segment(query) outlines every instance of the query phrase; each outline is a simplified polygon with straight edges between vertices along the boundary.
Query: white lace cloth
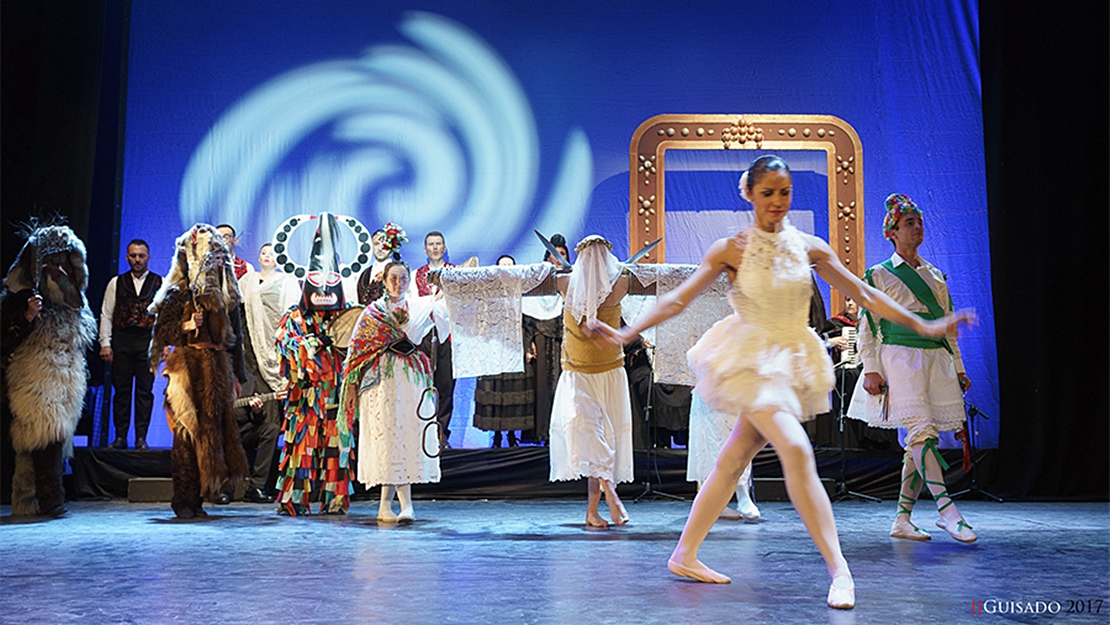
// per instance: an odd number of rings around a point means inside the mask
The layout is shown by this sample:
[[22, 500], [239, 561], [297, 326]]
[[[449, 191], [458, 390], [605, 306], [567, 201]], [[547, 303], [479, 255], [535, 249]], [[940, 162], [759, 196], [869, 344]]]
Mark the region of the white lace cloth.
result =
[[598, 309], [612, 291], [613, 286], [622, 274], [623, 266], [611, 252], [607, 243], [600, 237], [593, 235], [585, 240], [596, 242], [592, 244], [583, 243], [579, 245], [580, 250], [578, 258], [574, 264], [566, 289], [566, 308], [576, 323], [582, 324], [584, 318], [588, 322], [596, 321]]
[[534, 288], [555, 271], [555, 266], [545, 263], [524, 265], [465, 268], [445, 268], [440, 274], [452, 326], [453, 372], [455, 378], [473, 377], [523, 371], [523, 343], [521, 322], [522, 308], [522, 294]]
[[[558, 296], [522, 296], [555, 272], [555, 267], [545, 262], [531, 265], [444, 269], [441, 277], [452, 324], [453, 368], [455, 378], [498, 374], [505, 372], [521, 372], [523, 360], [520, 320], [524, 301], [529, 303], [527, 314], [539, 319], [552, 319], [562, 313], [562, 299]], [[681, 314], [644, 333], [645, 338], [655, 346], [654, 362], [656, 382], [692, 385], [695, 377], [687, 362], [686, 353], [713, 324], [731, 312], [727, 299], [730, 287], [727, 277], [723, 276]], [[695, 265], [637, 264], [626, 267], [643, 287], [655, 285], [659, 296], [674, 289], [695, 271]], [[656, 296], [629, 295], [622, 301], [622, 316], [626, 323], [632, 323], [655, 305]]]
[[548, 320], [561, 317], [564, 306], [564, 299], [559, 293], [548, 295], [531, 295], [523, 298], [521, 306], [522, 313], [527, 316], [539, 320]]
[[[643, 333], [644, 338], [655, 346], [653, 362], [655, 382], [693, 386], [695, 377], [687, 362], [687, 352], [712, 325], [731, 313], [727, 298], [730, 287], [727, 276], [723, 275], [710, 288], [686, 308], [684, 312]], [[627, 324], [632, 324], [655, 305], [657, 296], [665, 294], [676, 288], [697, 269], [697, 265], [663, 264], [637, 264], [626, 267], [644, 287], [656, 285], [656, 296], [628, 295], [622, 301], [622, 317]]]
[[807, 325], [809, 300], [812, 292], [810, 267], [804, 235], [787, 224], [778, 233], [767, 233], [753, 227], [748, 230], [748, 240], [729, 298], [735, 313], [716, 323], [690, 351], [688, 357], [696, 376], [698, 392], [710, 407], [731, 414], [739, 414], [756, 408], [777, 407], [804, 419], [829, 410], [829, 394], [834, 384], [832, 363], [820, 339]]

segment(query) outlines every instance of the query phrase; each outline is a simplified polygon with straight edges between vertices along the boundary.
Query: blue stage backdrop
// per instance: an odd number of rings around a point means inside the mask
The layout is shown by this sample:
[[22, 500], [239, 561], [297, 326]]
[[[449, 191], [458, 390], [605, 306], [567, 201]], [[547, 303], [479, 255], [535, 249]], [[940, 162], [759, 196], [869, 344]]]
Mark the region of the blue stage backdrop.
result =
[[[452, 262], [476, 256], [486, 265], [504, 252], [531, 263], [543, 255], [531, 232], [564, 233], [571, 242], [596, 231], [612, 239], [617, 255], [628, 254], [628, 153], [631, 136], [642, 121], [660, 113], [819, 114], [841, 117], [855, 128], [863, 144], [867, 264], [883, 261], [893, 249], [881, 236], [882, 200], [890, 192], [908, 193], [924, 210], [928, 231], [922, 254], [948, 273], [956, 305], [976, 308], [982, 324], [960, 340], [973, 387], [967, 399], [990, 417], [979, 429], [981, 447], [997, 446], [999, 400], [991, 291], [979, 66], [978, 7], [974, 0], [864, 0], [852, 3], [805, 2], [599, 2], [578, 0], [550, 3], [359, 0], [236, 2], [164, 0], [132, 3], [127, 86], [126, 144], [120, 241], [141, 237], [151, 242], [152, 270], [166, 273], [174, 238], [195, 222], [231, 223], [241, 232], [239, 255], [254, 262], [259, 247], [289, 215], [327, 211], [356, 217], [371, 230], [392, 219], [411, 236], [403, 256], [414, 265], [425, 263], [421, 242], [427, 230], [444, 231]], [[667, 211], [686, 211], [704, 229], [699, 212], [749, 210], [734, 194], [737, 162], [676, 176]], [[824, 173], [801, 166], [794, 221], [826, 236]], [[707, 241], [731, 233], [725, 219], [714, 233], [669, 233], [668, 261], [695, 262]], [[470, 421], [470, 387], [462, 382], [457, 393], [457, 419]], [[458, 429], [455, 446], [485, 444], [475, 431]], [[163, 421], [156, 418], [151, 443], [169, 445]], [[297, 232], [293, 255], [303, 254], [310, 234]], [[343, 260], [353, 260], [353, 238], [347, 239]]]

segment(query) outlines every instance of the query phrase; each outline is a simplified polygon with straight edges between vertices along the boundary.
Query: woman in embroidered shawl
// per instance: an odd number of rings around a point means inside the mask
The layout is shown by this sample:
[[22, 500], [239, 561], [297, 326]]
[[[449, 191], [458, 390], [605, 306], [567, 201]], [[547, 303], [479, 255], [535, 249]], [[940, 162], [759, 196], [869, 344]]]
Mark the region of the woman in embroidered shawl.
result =
[[847, 610], [854, 606], [854, 582], [840, 546], [831, 505], [817, 474], [813, 451], [800, 421], [829, 410], [829, 393], [833, 385], [832, 364], [819, 338], [805, 325], [812, 291], [811, 267], [834, 287], [881, 316], [926, 336], [945, 336], [960, 323], [974, 321], [974, 313], [959, 313], [932, 321], [922, 320], [847, 270], [827, 243], [792, 227], [786, 218], [791, 205], [792, 175], [783, 159], [770, 155], [757, 158], [740, 180], [740, 194], [754, 206], [754, 225], [734, 236], [720, 239], [710, 247], [698, 269], [682, 285], [659, 298], [654, 308], [630, 325], [620, 329], [598, 323], [592, 326], [611, 342], [624, 345], [641, 332], [680, 313], [724, 272], [733, 284], [729, 299], [736, 313], [715, 324], [687, 354], [702, 397], [711, 408], [740, 415], [695, 501], [682, 535], [667, 565], [671, 573], [703, 582], [728, 584], [731, 579], [709, 568], [698, 559], [698, 549], [735, 490], [742, 471], [768, 442], [779, 456], [789, 496], [824, 559], [832, 581], [827, 598], [828, 606]]
[[[411, 522], [414, 518], [410, 484], [439, 482], [438, 432], [433, 425], [436, 408], [431, 364], [427, 355], [415, 348], [436, 323], [446, 321], [446, 306], [440, 295], [406, 298], [410, 277], [409, 267], [395, 260], [383, 269], [385, 294], [367, 306], [358, 319], [349, 344], [341, 395], [342, 405], [348, 420], [359, 419], [357, 479], [368, 487], [381, 485], [378, 520], [384, 522]], [[399, 515], [392, 511], [392, 500], [396, 494], [401, 507]]]

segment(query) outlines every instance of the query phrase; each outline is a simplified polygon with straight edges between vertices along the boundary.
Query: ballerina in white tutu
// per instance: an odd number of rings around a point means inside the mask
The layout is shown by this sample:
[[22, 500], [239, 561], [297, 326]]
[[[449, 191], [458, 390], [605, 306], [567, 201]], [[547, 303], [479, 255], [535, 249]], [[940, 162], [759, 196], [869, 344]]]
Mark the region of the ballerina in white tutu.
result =
[[959, 313], [928, 322], [862, 282], [842, 265], [828, 243], [794, 229], [785, 220], [791, 204], [792, 176], [786, 163], [777, 156], [763, 156], [755, 160], [740, 180], [740, 194], [754, 205], [754, 226], [733, 236], [714, 242], [696, 272], [678, 288], [660, 298], [654, 308], [634, 323], [619, 330], [599, 322], [591, 325], [610, 342], [624, 345], [641, 332], [680, 313], [724, 272], [732, 281], [730, 301], [735, 313], [715, 324], [688, 353], [700, 396], [714, 409], [739, 415], [738, 421], [696, 499], [680, 539], [668, 563], [670, 572], [702, 582], [727, 583], [731, 580], [698, 561], [698, 548], [730, 499], [743, 470], [768, 442], [779, 456], [790, 498], [826, 563], [832, 580], [827, 599], [829, 607], [846, 609], [854, 607], [854, 586], [848, 563], [842, 555], [831, 505], [818, 477], [813, 452], [800, 420], [829, 410], [829, 395], [834, 383], [831, 361], [820, 339], [806, 325], [811, 289], [811, 265], [823, 279], [874, 313], [925, 336], [943, 337], [960, 323], [974, 321], [973, 313]]

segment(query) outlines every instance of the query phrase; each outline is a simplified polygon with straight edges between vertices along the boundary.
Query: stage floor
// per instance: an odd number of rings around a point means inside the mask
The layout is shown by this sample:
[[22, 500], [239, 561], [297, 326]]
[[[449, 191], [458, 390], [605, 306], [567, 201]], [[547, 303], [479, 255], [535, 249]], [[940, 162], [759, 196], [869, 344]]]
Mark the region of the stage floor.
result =
[[[276, 516], [271, 505], [205, 506], [212, 516], [200, 521], [177, 521], [167, 504], [135, 504], [118, 500], [69, 502], [69, 515], [56, 519], [12, 519], [8, 505], [0, 509], [0, 577], [4, 602], [0, 623], [72, 623], [395, 623], [404, 625], [514, 623], [666, 623], [883, 623], [1050, 622], [1109, 622], [1110, 613], [1110, 507], [1104, 503], [1026, 503], [958, 502], [981, 539], [973, 545], [959, 544], [932, 525], [936, 515], [932, 501], [921, 501], [915, 522], [932, 530], [933, 541], [917, 543], [887, 537], [895, 505], [851, 501], [833, 504], [843, 548], [855, 575], [858, 607], [850, 612], [833, 611], [823, 605], [829, 580], [822, 561], [790, 503], [763, 503], [760, 522], [718, 521], [701, 552], [703, 560], [734, 578], [730, 586], [689, 583], [669, 574], [664, 565], [681, 531], [690, 503], [663, 500], [628, 503], [631, 525], [603, 530], [584, 528], [584, 500], [416, 501], [417, 522], [403, 526], [377, 524], [375, 502], [356, 502], [347, 516], [293, 518]], [[1058, 614], [1013, 614], [1015, 601], [1035, 607], [1038, 600]], [[1011, 613], [971, 615], [982, 608]]]

